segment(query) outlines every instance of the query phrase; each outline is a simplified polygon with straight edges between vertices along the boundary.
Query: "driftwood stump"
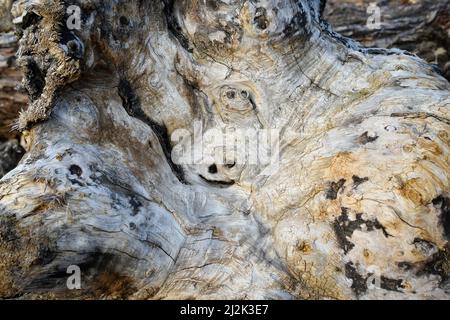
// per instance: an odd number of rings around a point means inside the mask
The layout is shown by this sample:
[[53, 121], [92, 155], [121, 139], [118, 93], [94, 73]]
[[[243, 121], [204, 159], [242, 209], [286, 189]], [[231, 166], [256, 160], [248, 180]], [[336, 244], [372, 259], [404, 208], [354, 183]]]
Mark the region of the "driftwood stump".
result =
[[[19, 165], [0, 181], [0, 296], [4, 298], [271, 299], [337, 299], [426, 298], [446, 299], [450, 298], [449, 133], [449, 82], [424, 61], [401, 50], [368, 49], [332, 31], [322, 18], [323, 0], [200, 1], [64, 1], [36, 0], [15, 2], [13, 11], [21, 36], [18, 60], [25, 73], [24, 84], [33, 100], [16, 125], [24, 132], [27, 153]], [[82, 277], [81, 290], [67, 289], [68, 267], [79, 266]], [[67, 8], [73, 4], [81, 9], [81, 29], [69, 29]], [[218, 135], [232, 141], [244, 140], [245, 149], [217, 140]]]

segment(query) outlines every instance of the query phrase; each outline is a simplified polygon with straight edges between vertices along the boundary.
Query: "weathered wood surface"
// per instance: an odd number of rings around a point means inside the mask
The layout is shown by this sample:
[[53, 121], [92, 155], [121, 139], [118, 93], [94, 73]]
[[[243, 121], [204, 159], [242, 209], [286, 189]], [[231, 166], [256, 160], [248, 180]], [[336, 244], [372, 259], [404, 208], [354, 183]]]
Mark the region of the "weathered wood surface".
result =
[[[351, 299], [388, 298], [449, 299], [450, 271], [449, 162], [449, 84], [430, 64], [399, 50], [369, 50], [333, 32], [320, 17], [320, 1], [173, 1], [67, 1], [81, 6], [84, 24], [80, 31], [67, 30], [64, 5], [57, 1], [23, 1], [15, 8], [16, 16], [27, 18], [19, 48], [19, 63], [25, 68], [25, 85], [34, 100], [19, 122], [28, 152], [17, 168], [0, 181], [0, 296], [4, 298], [176, 298]], [[213, 128], [279, 129], [280, 137], [279, 165], [268, 168], [244, 163], [174, 165], [169, 150], [177, 147], [168, 139], [181, 129], [193, 133], [196, 120], [203, 124], [198, 136]], [[66, 290], [67, 267], [71, 265], [79, 265], [82, 271], [82, 291]], [[373, 276], [376, 289], [368, 285]]]
[[[376, 3], [371, 0], [332, 0], [327, 2], [324, 14], [325, 18], [337, 31], [346, 36], [352, 37], [368, 47], [381, 47], [400, 48], [411, 52], [440, 68], [438, 71], [443, 73], [447, 79], [450, 79], [450, 69], [449, 56], [450, 44], [449, 38], [450, 30], [450, 4], [445, 0], [404, 0], [390, 1], [377, 3], [381, 10], [381, 28], [372, 29], [367, 27], [368, 17], [374, 13], [367, 10], [371, 4]], [[17, 48], [16, 41], [11, 41], [13, 28], [11, 10], [12, 0], [0, 0], [0, 11], [1, 19], [0, 32], [4, 33], [0, 45], [1, 66], [0, 79], [1, 84], [0, 91], [1, 99], [0, 106], [0, 140], [18, 138], [18, 132], [11, 129], [21, 109], [25, 108], [28, 100], [24, 94], [18, 90], [21, 77], [15, 64], [14, 54]], [[11, 168], [12, 161], [21, 157], [8, 158], [10, 154], [6, 153], [3, 157], [7, 163], [0, 165], [4, 168]]]

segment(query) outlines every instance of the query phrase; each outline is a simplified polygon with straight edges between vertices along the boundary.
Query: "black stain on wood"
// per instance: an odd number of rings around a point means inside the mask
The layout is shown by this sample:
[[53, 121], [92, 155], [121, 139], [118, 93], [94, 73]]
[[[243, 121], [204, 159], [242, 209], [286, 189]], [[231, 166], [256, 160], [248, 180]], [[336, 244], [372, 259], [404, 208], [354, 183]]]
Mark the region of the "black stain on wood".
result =
[[180, 25], [175, 14], [174, 9], [174, 0], [164, 0], [164, 12], [168, 29], [171, 34], [175, 37], [184, 49], [191, 53], [194, 51], [190, 46], [189, 41], [185, 35], [184, 35]]
[[81, 168], [77, 165], [74, 164], [69, 167], [69, 170], [72, 175], [77, 175], [75, 176], [81, 177], [81, 176], [83, 172]]
[[350, 279], [352, 280], [351, 290], [352, 289], [358, 298], [360, 296], [363, 294], [367, 291], [368, 288], [367, 283], [367, 278], [362, 276], [361, 273], [360, 275], [352, 262], [350, 262], [345, 265], [345, 276]]
[[127, 17], [123, 16], [122, 15], [119, 19], [120, 24], [123, 26], [128, 26], [130, 23], [129, 19]]
[[432, 200], [432, 202], [433, 206], [439, 210], [440, 210], [440, 215], [439, 219], [444, 231], [444, 235], [446, 239], [450, 241], [450, 209], [449, 211], [450, 205], [450, 200], [449, 198], [442, 195], [441, 195]]
[[166, 127], [157, 123], [148, 117], [146, 113], [142, 110], [140, 100], [132, 88], [128, 80], [121, 79], [118, 88], [118, 94], [122, 100], [122, 104], [129, 116], [139, 119], [150, 127], [157, 137], [164, 153], [166, 159], [174, 174], [181, 183], [188, 184], [184, 178], [184, 174], [181, 167], [172, 162], [171, 155], [172, 148]]
[[39, 23], [42, 19], [42, 17], [38, 15], [34, 12], [30, 11], [22, 18], [22, 24], [21, 22], [20, 27], [23, 31], [24, 30]]
[[300, 3], [299, 2], [299, 6], [298, 11], [291, 20], [285, 27], [283, 31], [284, 34], [286, 38], [289, 38], [293, 36], [299, 31], [305, 32], [306, 30], [307, 15]]
[[199, 175], [200, 178], [204, 181], [212, 185], [222, 188], [226, 188], [232, 186], [236, 183], [234, 180], [226, 181], [216, 180], [212, 180], [208, 179], [202, 175]]
[[[357, 269], [351, 261], [345, 265], [345, 276], [352, 280], [351, 288], [357, 297], [359, 297], [367, 292], [368, 288], [368, 283], [373, 276], [373, 285], [377, 285], [377, 277], [372, 274], [370, 274], [366, 277], [358, 273]], [[383, 276], [380, 276], [379, 281], [379, 285], [382, 289], [390, 291], [401, 292], [405, 287], [402, 279], [394, 279]]]
[[337, 199], [337, 196], [340, 190], [344, 187], [346, 181], [345, 179], [341, 179], [337, 182], [331, 182], [330, 186], [326, 193], [326, 199], [330, 200], [334, 200]]
[[211, 174], [216, 174], [218, 173], [218, 169], [216, 164], [211, 165], [208, 169], [208, 172]]
[[417, 273], [418, 276], [421, 276], [429, 274], [439, 276], [441, 279], [440, 284], [442, 287], [446, 287], [449, 285], [450, 277], [450, 253], [449, 251], [450, 247], [448, 244], [447, 247], [440, 250], [436, 253], [421, 267]]
[[348, 225], [348, 208], [342, 208], [341, 216], [338, 217], [333, 224], [333, 228], [337, 238], [340, 247], [344, 249], [346, 255], [354, 246], [354, 244], [348, 240], [348, 236], [350, 238], [356, 228], [352, 230], [352, 226]]
[[[346, 254], [353, 249], [354, 245], [349, 239], [350, 239], [355, 231], [358, 230], [362, 231], [365, 230], [368, 232], [376, 230], [381, 230], [386, 238], [390, 236], [386, 229], [377, 219], [373, 220], [364, 220], [362, 217], [362, 213], [356, 214], [356, 220], [350, 220], [348, 213], [348, 208], [341, 208], [341, 215], [335, 220], [333, 224], [333, 228], [337, 238], [340, 247], [344, 249], [344, 253]], [[361, 228], [365, 224], [365, 229]]]
[[356, 189], [362, 184], [370, 180], [369, 179], [368, 177], [361, 178], [355, 175], [352, 176], [353, 184], [353, 188]]
[[260, 30], [264, 30], [267, 29], [269, 22], [267, 18], [267, 11], [265, 8], [261, 7], [257, 9], [255, 15], [254, 22], [256, 25]]
[[377, 136], [369, 136], [369, 134], [368, 132], [364, 132], [357, 140], [358, 143], [364, 145], [368, 144], [369, 143], [375, 142], [379, 137]]
[[30, 57], [25, 58], [23, 63], [24, 77], [25, 81], [24, 82], [24, 86], [29, 96], [31, 101], [35, 101], [42, 95], [44, 88], [46, 84], [45, 78], [45, 74], [39, 67], [35, 60]]
[[76, 178], [70, 177], [72, 176], [76, 176], [79, 178], [81, 178], [83, 172], [81, 168], [77, 165], [74, 164], [69, 167], [70, 176], [67, 177], [68, 179], [73, 185], [84, 186], [84, 185], [81, 181]]
[[389, 291], [402, 292], [402, 288], [403, 290], [405, 287], [403, 284], [403, 280], [401, 279], [393, 279], [383, 276], [381, 276], [381, 282], [380, 284], [382, 289], [388, 290]]
[[319, 13], [321, 21], [322, 20], [324, 11], [326, 7], [327, 0], [320, 0]]
[[141, 206], [142, 208], [142, 203], [136, 196], [132, 195], [131, 196], [129, 202], [130, 206], [131, 204], [132, 212], [132, 216], [134, 216], [138, 214], [140, 210]]

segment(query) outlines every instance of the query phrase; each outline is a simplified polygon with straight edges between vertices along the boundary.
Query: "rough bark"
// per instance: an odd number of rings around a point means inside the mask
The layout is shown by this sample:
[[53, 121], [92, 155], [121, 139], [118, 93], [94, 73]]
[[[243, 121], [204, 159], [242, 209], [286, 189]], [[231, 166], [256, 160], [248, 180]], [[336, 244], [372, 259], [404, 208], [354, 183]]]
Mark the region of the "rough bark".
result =
[[13, 27], [12, 19], [11, 10], [13, 0], [3, 0], [1, 1], [0, 2], [0, 32], [3, 32], [10, 31]]
[[20, 92], [19, 88], [22, 76], [16, 65], [15, 53], [17, 50], [17, 39], [13, 32], [12, 18], [10, 13], [12, 4], [11, 0], [1, 0], [0, 3], [0, 178], [15, 167], [21, 158], [24, 151], [20, 144], [20, 136], [19, 132], [13, 130], [13, 125], [17, 118], [20, 110], [26, 107], [28, 100], [26, 95]]
[[12, 132], [12, 126], [19, 113], [20, 109], [25, 108], [28, 102], [26, 97], [17, 90], [22, 77], [20, 71], [16, 68], [15, 61], [15, 53], [17, 49], [15, 36], [11, 33], [0, 35], [0, 114], [0, 141], [2, 140], [14, 138], [17, 136], [17, 132]]
[[[20, 298], [169, 298], [286, 299], [449, 298], [450, 255], [449, 194], [449, 83], [424, 61], [399, 50], [367, 49], [333, 32], [321, 18], [322, 2], [313, 0], [245, 1], [64, 1], [20, 1], [13, 12], [22, 19], [19, 61], [25, 72], [24, 84], [33, 100], [27, 111], [21, 114], [18, 125], [24, 132], [27, 154], [17, 168], [0, 181], [0, 296]], [[279, 129], [280, 149], [278, 166], [256, 166], [246, 163], [176, 165], [170, 153], [181, 145], [168, 138], [181, 129], [200, 136], [210, 128]], [[79, 32], [66, 29], [65, 6], [76, 3], [83, 11], [83, 27]], [[69, 265], [80, 265], [83, 277], [82, 291], [69, 291], [65, 285]], [[377, 289], [370, 288], [370, 278], [380, 279]]]
[[[392, 48], [399, 48], [413, 53], [427, 61], [438, 66], [447, 79], [450, 79], [450, 2], [446, 0], [394, 0], [386, 1], [360, 0], [328, 0], [325, 15], [327, 21], [340, 33], [359, 41], [369, 47]], [[377, 3], [381, 10], [381, 28], [372, 29], [367, 27], [368, 18], [371, 13], [366, 11], [371, 3]]]

